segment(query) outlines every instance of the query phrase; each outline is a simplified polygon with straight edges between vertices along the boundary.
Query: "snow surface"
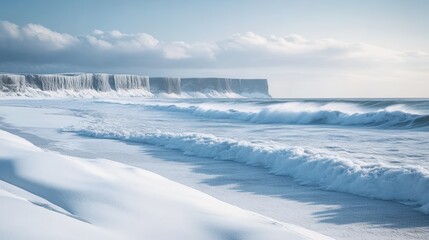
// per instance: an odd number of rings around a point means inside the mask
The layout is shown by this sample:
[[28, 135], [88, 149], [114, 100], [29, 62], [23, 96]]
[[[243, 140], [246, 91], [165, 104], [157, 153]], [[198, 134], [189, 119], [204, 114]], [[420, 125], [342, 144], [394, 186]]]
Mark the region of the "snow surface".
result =
[[179, 239], [330, 239], [325, 236], [297, 226], [279, 222], [225, 203], [198, 191], [171, 181], [151, 172], [104, 159], [85, 159], [67, 156], [38, 148], [24, 139], [1, 130], [0, 135], [0, 213], [0, 236], [4, 239]]

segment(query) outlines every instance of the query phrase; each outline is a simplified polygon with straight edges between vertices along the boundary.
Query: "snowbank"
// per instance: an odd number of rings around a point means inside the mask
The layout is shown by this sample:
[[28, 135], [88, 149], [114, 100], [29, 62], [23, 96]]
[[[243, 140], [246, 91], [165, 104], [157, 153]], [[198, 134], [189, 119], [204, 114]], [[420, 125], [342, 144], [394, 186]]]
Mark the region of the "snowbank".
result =
[[151, 172], [103, 159], [84, 159], [66, 156], [40, 149], [23, 139], [0, 130], [0, 227], [0, 236], [5, 239], [329, 239], [323, 235], [295, 226], [279, 222], [227, 204], [195, 190], [168, 180]]

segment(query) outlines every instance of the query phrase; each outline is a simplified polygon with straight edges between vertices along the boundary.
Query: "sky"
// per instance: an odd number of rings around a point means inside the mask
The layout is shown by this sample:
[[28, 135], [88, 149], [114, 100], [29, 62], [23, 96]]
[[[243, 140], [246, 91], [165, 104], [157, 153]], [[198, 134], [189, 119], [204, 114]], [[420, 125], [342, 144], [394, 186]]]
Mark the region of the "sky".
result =
[[155, 76], [202, 77], [267, 78], [273, 97], [331, 98], [338, 97], [429, 97], [429, 13], [429, 0], [375, 0], [345, 1], [333, 0], [317, 1], [303, 0], [297, 1], [278, 0], [192, 1], [188, 0], [144, 1], [34, 0], [30, 1], [0, 0], [0, 72], [37, 73], [88, 72], [125, 73]]

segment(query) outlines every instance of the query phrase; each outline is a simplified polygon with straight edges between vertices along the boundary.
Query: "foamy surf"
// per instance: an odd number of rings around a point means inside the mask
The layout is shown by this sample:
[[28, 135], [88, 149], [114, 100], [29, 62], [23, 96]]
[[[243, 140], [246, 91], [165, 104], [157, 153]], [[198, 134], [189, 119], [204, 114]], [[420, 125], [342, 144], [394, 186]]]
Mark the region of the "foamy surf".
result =
[[289, 176], [293, 178], [299, 183], [319, 186], [324, 189], [354, 194], [367, 197], [385, 200], [391, 200], [418, 207], [420, 211], [429, 215], [429, 171], [422, 167], [417, 166], [397, 167], [392, 165], [354, 161], [325, 152], [321, 149], [298, 147], [290, 147], [273, 142], [255, 143], [227, 138], [218, 137], [210, 134], [190, 133], [177, 133], [165, 132], [145, 133], [101, 128], [94, 126], [74, 126], [63, 130], [85, 136], [110, 139], [161, 146], [170, 149], [178, 150], [187, 155], [233, 161], [266, 168], [273, 174]]
[[420, 128], [429, 126], [429, 114], [408, 107], [404, 104], [394, 104], [387, 106], [373, 108], [369, 108], [355, 103], [340, 103], [296, 102], [276, 103], [265, 106], [245, 105], [224, 105], [209, 103], [189, 104], [191, 103], [166, 103], [162, 104], [150, 102], [138, 102], [116, 101], [106, 100], [110, 103], [129, 104], [139, 104], [149, 109], [170, 112], [179, 112], [186, 113], [205, 118], [230, 119], [265, 124], [288, 124], [335, 125], [364, 127], [373, 126], [381, 128]]

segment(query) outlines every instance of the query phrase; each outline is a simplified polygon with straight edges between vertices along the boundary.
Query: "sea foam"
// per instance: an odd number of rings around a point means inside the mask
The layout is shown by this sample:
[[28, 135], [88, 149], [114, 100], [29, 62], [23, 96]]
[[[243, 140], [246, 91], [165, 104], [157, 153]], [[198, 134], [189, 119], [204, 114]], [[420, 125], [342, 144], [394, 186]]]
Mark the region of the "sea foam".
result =
[[[276, 123], [291, 124], [323, 124], [334, 125], [357, 126], [376, 126], [382, 128], [417, 128], [429, 126], [429, 115], [410, 109], [403, 105], [397, 104], [386, 107], [375, 109], [366, 109], [354, 104], [334, 103], [323, 104], [296, 102], [287, 102], [289, 103], [274, 104], [262, 107], [232, 106], [227, 107], [214, 104], [166, 104], [138, 103], [148, 108], [161, 111], [180, 112], [188, 113], [193, 115], [207, 118], [230, 119], [266, 124]], [[134, 103], [118, 102], [122, 104], [136, 104]]]
[[117, 131], [91, 126], [81, 127], [75, 126], [62, 130], [76, 133], [80, 135], [98, 138], [115, 139], [119, 140], [160, 146], [170, 149], [179, 150], [185, 154], [194, 156], [234, 161], [269, 169], [272, 174], [288, 176], [303, 184], [315, 185], [327, 190], [332, 190], [385, 200], [391, 200], [419, 207], [422, 212], [429, 214], [429, 171], [423, 167], [415, 166], [397, 167], [379, 163], [372, 164], [367, 162], [354, 161], [326, 152], [321, 149], [302, 147], [290, 147], [273, 142], [257, 143], [246, 141], [241, 141], [229, 138], [223, 138], [208, 134], [192, 133], [177, 133], [165, 132], [143, 133], [127, 131]]

